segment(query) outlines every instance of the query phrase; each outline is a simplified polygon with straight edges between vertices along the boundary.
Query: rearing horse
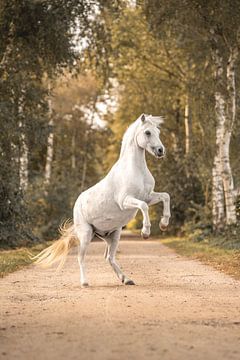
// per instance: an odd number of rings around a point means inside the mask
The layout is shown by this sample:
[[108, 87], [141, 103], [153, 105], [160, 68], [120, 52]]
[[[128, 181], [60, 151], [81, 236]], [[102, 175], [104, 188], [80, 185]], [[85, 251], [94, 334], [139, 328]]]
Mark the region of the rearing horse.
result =
[[115, 256], [120, 238], [122, 227], [126, 225], [131, 219], [135, 217], [138, 210], [142, 211], [143, 219], [143, 225], [141, 233], [144, 238], [148, 238], [150, 234], [150, 229], [151, 225], [148, 212], [149, 206], [163, 202], [163, 216], [160, 222], [160, 229], [164, 231], [169, 223], [170, 213], [170, 198], [168, 193], [162, 192], [154, 192], [155, 181], [147, 166], [145, 155], [145, 150], [159, 159], [165, 155], [165, 149], [159, 137], [160, 132], [159, 127], [162, 122], [162, 118], [149, 115], [142, 114], [137, 120], [130, 125], [124, 135], [119, 159], [114, 165], [106, 176], [98, 183], [80, 194], [74, 206], [73, 213], [73, 223], [70, 227], [63, 229], [61, 238], [52, 245], [44, 250], [36, 256], [36, 263], [47, 266], [59, 261], [61, 266], [63, 264], [67, 255], [69, 249], [73, 244], [76, 238], [80, 241], [78, 258], [80, 267], [80, 281], [82, 286], [88, 286], [85, 270], [84, 260], [88, 246], [95, 235], [106, 241], [106, 246], [105, 257], [109, 262], [116, 274], [123, 284], [128, 285], [134, 285], [134, 282], [123, 273], [116, 261]]

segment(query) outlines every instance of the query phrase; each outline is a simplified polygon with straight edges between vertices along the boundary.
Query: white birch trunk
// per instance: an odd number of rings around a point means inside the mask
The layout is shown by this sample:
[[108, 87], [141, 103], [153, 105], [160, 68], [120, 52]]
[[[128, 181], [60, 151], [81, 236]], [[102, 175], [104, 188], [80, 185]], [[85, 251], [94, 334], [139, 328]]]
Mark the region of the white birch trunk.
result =
[[20, 120], [19, 121], [19, 151], [19, 184], [20, 190], [24, 191], [25, 192], [27, 190], [28, 186], [28, 155], [29, 151], [27, 143], [25, 131], [22, 120], [23, 114], [23, 108], [24, 96], [19, 97], [18, 106], [18, 116]]
[[[220, 89], [223, 87], [224, 81], [224, 75], [223, 60], [219, 53], [217, 47], [213, 53], [213, 58], [215, 62], [216, 70], [216, 78], [218, 89], [215, 94], [215, 107], [217, 124], [216, 135], [216, 151], [212, 173], [213, 177], [213, 222], [216, 229], [221, 225], [222, 217], [227, 225], [236, 224], [236, 212], [234, 192], [234, 187], [229, 154], [232, 128], [236, 115], [236, 96], [235, 73], [235, 65], [238, 54], [237, 46], [235, 50], [231, 49], [226, 71], [227, 81], [226, 98]], [[214, 43], [217, 43], [216, 38]]]
[[[221, 89], [222, 85], [222, 81], [224, 72], [223, 65], [223, 60], [219, 53], [219, 51], [217, 48], [212, 51], [212, 55], [216, 70], [215, 72], [217, 87], [215, 94], [215, 103], [216, 125], [216, 147], [213, 165], [212, 172], [212, 209], [213, 223], [215, 230], [225, 225], [224, 193], [222, 177], [221, 154], [222, 142], [224, 130], [224, 124], [226, 120], [225, 111], [225, 102], [224, 98], [219, 89]], [[214, 38], [216, 44], [217, 40]]]
[[216, 229], [220, 228], [220, 227], [224, 226], [225, 219], [224, 198], [222, 175], [221, 153], [223, 132], [224, 128], [225, 114], [225, 108], [224, 110], [225, 103], [223, 98], [220, 93], [216, 92], [215, 95], [215, 107], [217, 123], [216, 130], [216, 152], [214, 158], [212, 173], [212, 206], [213, 224]]
[[20, 133], [20, 148], [19, 167], [19, 179], [20, 183], [19, 183], [21, 191], [26, 191], [28, 187], [28, 154], [29, 152], [26, 140], [26, 137], [21, 121], [19, 125]]
[[173, 151], [176, 152], [178, 151], [177, 140], [176, 136], [174, 132], [170, 132], [172, 133], [170, 134], [172, 138], [171, 144], [172, 144]]
[[72, 169], [75, 169], [76, 167], [76, 161], [75, 150], [76, 146], [75, 131], [73, 135], [72, 134], [71, 145], [71, 165]]
[[[48, 103], [49, 113], [49, 126], [50, 130], [47, 141], [47, 150], [45, 168], [45, 184], [47, 187], [50, 183], [51, 175], [52, 171], [53, 151], [54, 137], [53, 128], [54, 122], [53, 124], [52, 109], [52, 101], [49, 97]], [[49, 87], [49, 92], [50, 90], [50, 85]]]
[[184, 115], [185, 131], [185, 155], [189, 155], [190, 145], [190, 127], [189, 110], [189, 101], [188, 96], [186, 99]]
[[48, 136], [47, 143], [47, 152], [46, 156], [45, 173], [45, 185], [49, 185], [50, 183], [51, 176], [52, 170], [53, 151], [54, 136], [53, 131], [53, 120], [52, 117], [49, 121], [50, 132]]
[[237, 219], [236, 215], [235, 196], [233, 179], [232, 174], [230, 163], [229, 152], [230, 144], [231, 132], [229, 131], [225, 131], [224, 136], [222, 148], [222, 154], [221, 161], [222, 169], [222, 173], [224, 192], [225, 201], [226, 215], [226, 224], [228, 225], [235, 224]]
[[234, 192], [234, 186], [232, 172], [230, 162], [230, 154], [229, 154], [232, 129], [236, 116], [236, 94], [235, 71], [235, 65], [238, 55], [238, 51], [237, 47], [231, 50], [230, 55], [228, 60], [227, 71], [227, 88], [228, 92], [227, 115], [227, 120], [224, 131], [222, 145], [222, 173], [224, 192], [225, 197], [226, 217], [226, 221], [227, 225], [236, 224], [237, 219], [236, 214], [236, 210]]

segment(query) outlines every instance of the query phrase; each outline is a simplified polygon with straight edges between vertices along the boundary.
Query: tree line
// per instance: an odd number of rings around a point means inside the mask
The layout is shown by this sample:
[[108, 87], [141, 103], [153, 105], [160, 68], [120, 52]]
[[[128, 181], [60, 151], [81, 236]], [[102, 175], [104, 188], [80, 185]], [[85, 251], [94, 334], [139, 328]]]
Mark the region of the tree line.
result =
[[[65, 71], [78, 73], [87, 69], [85, 62], [94, 65], [100, 56], [103, 62], [107, 54], [104, 47], [105, 30], [104, 25], [94, 16], [95, 8], [101, 9], [101, 2], [78, 0], [80, 1], [56, 0], [37, 1], [23, 0], [3, 0], [0, 4], [0, 114], [1, 127], [0, 140], [0, 161], [1, 175], [0, 196], [1, 200], [0, 231], [1, 244], [12, 245], [30, 242], [35, 240], [40, 228], [46, 229], [40, 231], [40, 235], [52, 236], [51, 228], [55, 229], [60, 215], [65, 210], [68, 217], [69, 200], [65, 199], [69, 195], [72, 183], [79, 181], [80, 167], [77, 174], [70, 173], [66, 182], [67, 167], [65, 163], [70, 151], [68, 139], [70, 132], [76, 131], [78, 140], [81, 135], [79, 148], [86, 140], [86, 135], [92, 137], [93, 131], [91, 125], [85, 121], [83, 111], [75, 109], [68, 117], [55, 111], [51, 97], [54, 93], [53, 85], [56, 81]], [[90, 107], [96, 94], [89, 94], [84, 104]], [[75, 131], [71, 118], [78, 118]], [[85, 47], [80, 59], [78, 47]], [[87, 155], [94, 161], [95, 150]], [[86, 74], [85, 82], [89, 81]], [[77, 134], [79, 127], [82, 131]], [[54, 162], [58, 167], [53, 167]], [[74, 180], [70, 181], [71, 176]]]
[[173, 202], [174, 224], [192, 225], [192, 229], [199, 227], [208, 231], [221, 232], [237, 225], [238, 210], [237, 203], [239, 192], [239, 164], [237, 158], [239, 146], [238, 96], [239, 54], [240, 44], [239, 39], [240, 1], [234, 1], [191, 1], [179, 1], [139, 1], [136, 6], [130, 6], [124, 10], [121, 17], [114, 21], [112, 41], [113, 46], [112, 61], [118, 81], [123, 85], [119, 93], [119, 106], [115, 116], [115, 127], [117, 131], [123, 118], [132, 117], [135, 112], [162, 113], [167, 118], [163, 127], [163, 135], [167, 144], [168, 155], [164, 163], [155, 169], [159, 187], [172, 193]]
[[[128, 125], [142, 113], [165, 116], [161, 137], [167, 149], [167, 157], [160, 163], [149, 157], [149, 163], [156, 179], [156, 186], [159, 190], [169, 192], [172, 199], [172, 232], [195, 232], [200, 239], [210, 232], [221, 232], [231, 230], [238, 233], [240, 170], [238, 158], [240, 133], [238, 116], [239, 100], [240, 1], [193, 0], [109, 1], [92, 0], [84, 1], [55, 1], [3, 0], [0, 5], [0, 119], [1, 123], [0, 148], [1, 181], [0, 188], [0, 237], [2, 245], [16, 245], [34, 241], [38, 238], [51, 238], [55, 236], [58, 225], [65, 217], [71, 217], [71, 208], [78, 193], [97, 182], [117, 159], [123, 133]], [[96, 120], [99, 115], [99, 103], [105, 101], [106, 97], [112, 99], [113, 107], [106, 102], [105, 125], [97, 125]], [[158, 232], [157, 224], [161, 209], [157, 207], [152, 210], [154, 229]], [[138, 227], [138, 220], [131, 225]]]

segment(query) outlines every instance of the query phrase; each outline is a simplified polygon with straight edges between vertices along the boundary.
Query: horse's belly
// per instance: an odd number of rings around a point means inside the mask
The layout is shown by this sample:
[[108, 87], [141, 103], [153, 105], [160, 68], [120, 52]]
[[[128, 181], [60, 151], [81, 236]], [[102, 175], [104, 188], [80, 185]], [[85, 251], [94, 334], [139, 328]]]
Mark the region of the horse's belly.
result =
[[135, 209], [133, 210], [125, 210], [123, 211], [119, 209], [109, 212], [109, 210], [102, 208], [99, 212], [95, 212], [94, 216], [89, 217], [90, 222], [94, 227], [96, 229], [102, 231], [112, 231], [115, 229], [125, 226], [131, 219], [135, 217], [137, 211]]
[[86, 221], [90, 224], [96, 229], [102, 231], [111, 231], [118, 228], [125, 226], [131, 219], [135, 217], [137, 210], [135, 209], [125, 210], [121, 210], [120, 208], [113, 199], [103, 199], [99, 198], [94, 200], [94, 198], [86, 197], [82, 199], [81, 204], [83, 214]]

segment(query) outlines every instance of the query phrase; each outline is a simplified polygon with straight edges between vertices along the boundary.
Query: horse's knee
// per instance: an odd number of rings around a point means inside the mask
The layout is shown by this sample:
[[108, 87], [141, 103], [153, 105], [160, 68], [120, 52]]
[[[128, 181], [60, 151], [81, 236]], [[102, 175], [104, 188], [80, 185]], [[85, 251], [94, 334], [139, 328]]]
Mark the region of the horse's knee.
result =
[[162, 195], [163, 200], [166, 202], [170, 202], [170, 196], [167, 192], [163, 192]]
[[140, 209], [144, 212], [148, 212], [149, 208], [147, 204], [143, 201], [140, 206]]

